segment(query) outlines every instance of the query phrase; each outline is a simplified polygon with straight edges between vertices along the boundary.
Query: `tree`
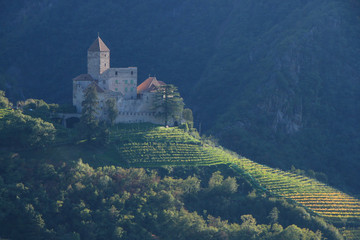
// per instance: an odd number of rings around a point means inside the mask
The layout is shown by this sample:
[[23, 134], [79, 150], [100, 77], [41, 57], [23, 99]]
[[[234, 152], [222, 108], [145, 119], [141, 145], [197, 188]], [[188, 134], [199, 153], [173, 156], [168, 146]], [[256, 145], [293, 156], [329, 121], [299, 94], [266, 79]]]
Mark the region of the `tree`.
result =
[[279, 211], [275, 206], [270, 212], [268, 217], [269, 221], [270, 219], [271, 229], [275, 223], [278, 223], [279, 215]]
[[168, 84], [166, 85], [159, 86], [155, 94], [154, 109], [159, 110], [159, 114], [163, 117], [164, 121], [164, 125], [167, 126], [168, 124], [169, 119], [172, 118], [178, 121], [182, 113], [184, 105], [183, 100], [180, 95], [177, 88], [174, 85]]
[[56, 104], [48, 104], [44, 101], [40, 99], [28, 99], [24, 102], [19, 103], [19, 106], [23, 111], [26, 114], [36, 118], [40, 118], [46, 121], [49, 121], [50, 119], [51, 112], [53, 112]]
[[116, 100], [113, 98], [111, 98], [106, 101], [106, 107], [109, 121], [110, 121], [111, 126], [113, 125], [116, 118], [118, 114], [118, 111], [116, 107]]
[[0, 90], [0, 108], [7, 108], [11, 107], [11, 103], [9, 101], [5, 96], [5, 92]]
[[193, 114], [191, 109], [187, 108], [186, 107], [183, 111], [182, 116], [185, 121], [190, 125], [190, 128], [194, 127], [193, 126]]
[[235, 178], [228, 177], [228, 178], [224, 180], [224, 177], [222, 176], [220, 171], [218, 171], [213, 173], [209, 181], [209, 185], [208, 189], [211, 191], [216, 191], [217, 193], [224, 194], [232, 194], [236, 192], [238, 187], [238, 185]]
[[85, 129], [85, 133], [89, 140], [94, 134], [98, 126], [97, 114], [98, 104], [98, 98], [95, 84], [91, 84], [85, 89], [84, 94], [84, 100], [82, 103], [82, 115], [80, 120], [82, 124]]
[[30, 116], [22, 114], [22, 112], [18, 110], [11, 110], [3, 116], [0, 120], [0, 146], [8, 146], [12, 147], [16, 146], [21, 147], [44, 147], [51, 143], [54, 139], [56, 130], [52, 124], [43, 120], [39, 118], [33, 118]]

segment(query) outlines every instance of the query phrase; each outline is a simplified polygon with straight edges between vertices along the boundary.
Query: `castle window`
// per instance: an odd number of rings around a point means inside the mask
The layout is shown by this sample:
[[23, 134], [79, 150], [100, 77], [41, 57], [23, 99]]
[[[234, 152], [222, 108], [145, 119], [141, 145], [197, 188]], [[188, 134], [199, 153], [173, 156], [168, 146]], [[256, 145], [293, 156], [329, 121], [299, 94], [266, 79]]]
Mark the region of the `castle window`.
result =
[[129, 91], [128, 90], [128, 88], [125, 88], [125, 92]]
[[115, 91], [118, 91], [118, 88], [115, 88]]
[[103, 84], [105, 84], [105, 80], [103, 80]]
[[131, 80], [131, 84], [133, 84], [133, 80]]
[[115, 80], [115, 83], [118, 84], [118, 80]]
[[[119, 72], [115, 71], [115, 75], [118, 75], [118, 73]], [[116, 81], [117, 81], [117, 80], [116, 79]]]
[[106, 68], [106, 63], [104, 64], [105, 66]]
[[133, 71], [131, 71], [131, 75], [133, 75]]
[[128, 82], [128, 80], [125, 80], [126, 85]]

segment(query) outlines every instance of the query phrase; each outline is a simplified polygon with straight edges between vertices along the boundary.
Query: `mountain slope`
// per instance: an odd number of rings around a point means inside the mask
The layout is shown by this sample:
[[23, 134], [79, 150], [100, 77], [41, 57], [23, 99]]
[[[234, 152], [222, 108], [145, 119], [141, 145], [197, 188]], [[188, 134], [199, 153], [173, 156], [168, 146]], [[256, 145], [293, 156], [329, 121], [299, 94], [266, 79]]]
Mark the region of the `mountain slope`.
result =
[[131, 166], [145, 167], [156, 166], [190, 166], [220, 164], [228, 164], [245, 176], [249, 176], [255, 187], [259, 186], [264, 190], [272, 194], [294, 200], [317, 214], [335, 221], [342, 218], [357, 222], [360, 215], [360, 202], [359, 200], [315, 180], [299, 175], [288, 173], [259, 164], [244, 158], [238, 157], [219, 148], [203, 143], [180, 130], [175, 128], [168, 128], [151, 126], [147, 127], [140, 125], [132, 125], [115, 130], [112, 134], [112, 142], [116, 143], [120, 159], [127, 162]]
[[268, 165], [288, 169], [293, 165], [297, 168], [312, 169], [326, 173], [331, 183], [355, 193], [360, 189], [358, 174], [360, 150], [360, 94], [360, 41], [359, 1], [320, 0], [260, 1], [241, 0], [213, 1], [170, 1], [158, 0], [148, 3], [141, 0], [115, 2], [38, 0], [30, 1], [17, 0], [1, 5], [2, 13], [0, 17], [0, 54], [0, 88], [5, 89], [12, 100], [34, 97], [57, 102], [71, 102], [71, 78], [86, 71], [86, 50], [99, 33], [111, 50], [111, 66], [139, 66], [139, 81], [143, 80], [150, 74], [156, 74], [159, 79], [178, 86], [188, 105], [193, 109], [197, 124], [201, 124], [202, 131], [216, 136], [225, 147]]
[[[149, 124], [123, 124], [111, 128], [110, 143], [105, 147], [95, 148], [81, 144], [77, 145], [51, 148], [44, 154], [57, 162], [65, 158], [74, 159], [79, 158], [93, 166], [115, 165], [127, 167], [155, 167], [178, 166], [209, 166], [219, 164], [226, 164], [251, 183], [254, 188], [271, 195], [291, 200], [304, 207], [313, 214], [321, 216], [334, 223], [342, 223], [345, 219], [350, 224], [360, 224], [360, 201], [353, 197], [316, 180], [303, 176], [268, 167], [226, 151], [219, 147], [215, 147], [211, 142], [201, 141], [180, 129], [174, 128], [167, 128]], [[41, 158], [43, 153], [37, 156]]]
[[[275, 233], [266, 233], [274, 231], [273, 227], [278, 221], [278, 211], [275, 206], [281, 207], [282, 224], [288, 225], [295, 223], [309, 228], [314, 231], [320, 230], [329, 239], [341, 239], [338, 230], [315, 215], [326, 217], [328, 221], [346, 226], [344, 223], [358, 226], [360, 213], [360, 201], [326, 185], [302, 176], [273, 169], [225, 151], [208, 140], [201, 140], [194, 128], [188, 133], [178, 128], [167, 128], [149, 124], [124, 124], [114, 126], [91, 140], [87, 139], [80, 140], [79, 129], [65, 129], [60, 126], [55, 130], [52, 124], [24, 114], [20, 110], [0, 109], [0, 132], [2, 137], [19, 136], [7, 139], [13, 143], [1, 142], [0, 155], [0, 200], [2, 204], [0, 222], [0, 233], [15, 239], [27, 237], [52, 239], [57, 235], [67, 234], [75, 226], [74, 233], [98, 235], [86, 229], [91, 225], [100, 228], [104, 221], [99, 213], [108, 209], [107, 202], [117, 198], [108, 196], [118, 193], [120, 185], [125, 184], [127, 190], [120, 196], [141, 192], [149, 181], [154, 184], [142, 198], [138, 211], [144, 211], [131, 223], [138, 228], [145, 228], [145, 235], [151, 234], [152, 230], [141, 223], [143, 217], [154, 207], [141, 209], [148, 200], [146, 196], [158, 195], [153, 191], [163, 190], [157, 188], [159, 181], [154, 170], [148, 175], [142, 170], [114, 168], [115, 166], [138, 167], [164, 167], [167, 174], [173, 172], [169, 166], [183, 167], [178, 172], [182, 177], [197, 173], [204, 175], [206, 170], [200, 172], [198, 168], [184, 168], [184, 167], [207, 166], [207, 170], [211, 170], [209, 166], [220, 165], [214, 169], [220, 169], [231, 172], [227, 165], [236, 171], [229, 174], [236, 177], [224, 179], [219, 172], [214, 172], [209, 180], [209, 189], [199, 192], [200, 183], [195, 176], [187, 179], [183, 188], [192, 193], [186, 202], [189, 208], [199, 212], [203, 209], [203, 215], [212, 218], [204, 211], [208, 209], [212, 215], [225, 217], [237, 222], [239, 215], [229, 214], [227, 209], [234, 204], [239, 212], [245, 211], [241, 203], [247, 202], [246, 212], [256, 213], [261, 222], [266, 222], [264, 212], [257, 209], [268, 209], [272, 206], [274, 214], [271, 221], [271, 226], [265, 227], [254, 236], [265, 234], [277, 235], [282, 234], [282, 227], [277, 227]], [[121, 218], [138, 205], [136, 197], [126, 206], [120, 205], [125, 212], [116, 216]], [[151, 221], [156, 227], [159, 223], [156, 211], [151, 213]], [[343, 231], [348, 237], [357, 233], [347, 228]], [[202, 204], [201, 197], [206, 199], [215, 194], [211, 202]], [[82, 160], [100, 168], [95, 172], [89, 165], [83, 164]], [[322, 233], [307, 232], [319, 239]], [[111, 228], [101, 233], [108, 235], [115, 230]], [[81, 214], [70, 221], [63, 218], [75, 215]], [[256, 192], [251, 189], [256, 189], [261, 198], [255, 202]], [[38, 138], [37, 144], [24, 140]], [[143, 183], [137, 182], [144, 177], [151, 177]], [[19, 230], [6, 227], [9, 221], [11, 226], [17, 226]], [[135, 232], [124, 225], [120, 224], [126, 231]], [[51, 134], [51, 138], [44, 139], [44, 133]], [[177, 198], [182, 190], [174, 190]], [[176, 181], [169, 178], [171, 187]], [[240, 218], [245, 222], [250, 216]], [[232, 232], [240, 232], [238, 227]], [[182, 209], [178, 207], [173, 214]], [[157, 236], [162, 231], [155, 231]], [[239, 183], [242, 189], [238, 192]], [[105, 135], [110, 130], [110, 136]], [[234, 199], [227, 199], [230, 195]]]
[[359, 30], [360, 24], [358, 16], [359, 4], [354, 1], [282, 1], [239, 4], [229, 16], [228, 25], [217, 45], [217, 50], [193, 91], [194, 112], [203, 127], [212, 129], [211, 133], [219, 137], [223, 145], [260, 162], [289, 169], [291, 165], [303, 168], [310, 168], [325, 172], [331, 176], [328, 180], [359, 189], [357, 178], [351, 177], [357, 175], [359, 150], [360, 94], [359, 63], [360, 55]]

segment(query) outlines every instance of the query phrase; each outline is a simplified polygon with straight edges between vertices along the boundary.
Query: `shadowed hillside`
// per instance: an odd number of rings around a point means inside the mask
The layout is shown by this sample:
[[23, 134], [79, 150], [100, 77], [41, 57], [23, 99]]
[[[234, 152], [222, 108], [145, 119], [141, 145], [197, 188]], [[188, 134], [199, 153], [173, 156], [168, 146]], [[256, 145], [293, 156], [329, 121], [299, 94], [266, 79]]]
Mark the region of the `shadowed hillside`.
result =
[[201, 123], [202, 131], [217, 136], [223, 145], [254, 160], [288, 170], [293, 164], [296, 168], [311, 169], [323, 172], [328, 175], [329, 182], [354, 192], [360, 189], [358, 178], [360, 142], [359, 132], [360, 88], [360, 38], [359, 1], [318, 0], [264, 1], [236, 0], [216, 1], [173, 1], [155, 0], [150, 3], [142, 0], [126, 1], [73, 1], [41, 0], [31, 1], [17, 0], [0, 4], [2, 13], [0, 17], [0, 55], [0, 88], [7, 90], [7, 96], [14, 100], [32, 97], [54, 102], [71, 102], [71, 79], [81, 73], [86, 72], [86, 50], [99, 32], [111, 51], [112, 60], [111, 65], [120, 67], [135, 66], [139, 67], [139, 81], [143, 80], [150, 74], [156, 74], [158, 79], [177, 85], [188, 106], [193, 109], [197, 124]]

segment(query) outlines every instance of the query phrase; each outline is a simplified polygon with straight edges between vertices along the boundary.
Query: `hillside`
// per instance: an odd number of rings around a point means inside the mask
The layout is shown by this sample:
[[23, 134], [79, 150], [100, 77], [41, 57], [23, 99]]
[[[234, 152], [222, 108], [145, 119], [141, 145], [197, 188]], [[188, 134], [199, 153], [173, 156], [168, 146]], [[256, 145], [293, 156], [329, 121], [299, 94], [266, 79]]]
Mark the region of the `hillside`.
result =
[[118, 152], [120, 161], [125, 162], [131, 167], [135, 166], [140, 167], [172, 166], [207, 166], [215, 164], [227, 164], [245, 176], [250, 178], [249, 181], [269, 193], [294, 200], [300, 204], [306, 207], [315, 213], [334, 221], [341, 218], [357, 221], [360, 216], [360, 201], [352, 197], [313, 179], [271, 168], [264, 165], [258, 164], [248, 159], [241, 157], [217, 147], [209, 145], [176, 128], [168, 128], [153, 126], [132, 125], [128, 126], [119, 126], [119, 130], [113, 130], [111, 136], [111, 142], [114, 143]]
[[45, 151], [27, 151], [20, 155], [43, 161], [51, 159], [50, 163], [56, 164], [65, 160], [76, 162], [78, 158], [94, 167], [100, 167], [112, 165], [126, 167], [144, 167], [148, 168], [171, 167], [181, 167], [218, 166], [222, 169], [227, 166], [234, 170], [232, 174], [247, 182], [252, 188], [257, 190], [259, 194], [263, 194], [279, 199], [283, 199], [302, 208], [301, 213], [304, 218], [309, 220], [315, 217], [322, 217], [328, 222], [344, 228], [343, 234], [348, 236], [348, 239], [357, 239], [359, 230], [356, 230], [360, 223], [360, 201], [353, 197], [314, 179], [262, 165], [227, 151], [209, 141], [200, 139], [177, 128], [167, 128], [149, 124], [123, 124], [114, 126], [111, 130], [108, 145], [95, 145], [86, 141], [81, 141], [76, 144], [61, 144], [57, 146], [50, 147]]
[[156, 75], [159, 79], [178, 86], [189, 107], [193, 108], [197, 125], [201, 124], [202, 131], [216, 136], [224, 146], [250, 158], [274, 167], [288, 169], [292, 166], [324, 172], [331, 183], [353, 192], [358, 192], [360, 188], [358, 175], [360, 150], [359, 121], [360, 59], [359, 0], [325, 0], [257, 1], [242, 0], [210, 1], [171, 1], [157, 0], [150, 3], [139, 0], [119, 2], [37, 0], [33, 1], [18, 0], [0, 3], [2, 11], [0, 18], [0, 55], [0, 89], [4, 89], [13, 101], [35, 96], [52, 102], [71, 102], [71, 79], [81, 73], [86, 72], [86, 50], [99, 33], [111, 50], [112, 65], [121, 67], [134, 66], [139, 67], [139, 79], [144, 80], [149, 74]]
[[[164, 231], [162, 225], [171, 222], [179, 240], [199, 235], [201, 239], [216, 239], [219, 232], [231, 239], [284, 239], [300, 237], [304, 239], [342, 239], [341, 233], [331, 224], [337, 225], [348, 239], [356, 239], [359, 231], [360, 201], [350, 196], [313, 179], [264, 166], [225, 150], [210, 140], [199, 136], [197, 131], [186, 124], [171, 128], [148, 124], [119, 124], [112, 126], [102, 123], [98, 125], [95, 120], [90, 136], [83, 119], [74, 129], [67, 129], [56, 123], [49, 123], [52, 110], [60, 109], [58, 105], [49, 105], [41, 100], [29, 100], [22, 104], [22, 109], [13, 109], [4, 92], [0, 92], [0, 207], [0, 236], [15, 239], [77, 239], [82, 238], [141, 239], [168, 238], [172, 235]], [[190, 225], [188, 230], [179, 227], [192, 218], [198, 219]], [[111, 219], [117, 219], [105, 229], [104, 223]], [[147, 171], [133, 167], [146, 167]]]

